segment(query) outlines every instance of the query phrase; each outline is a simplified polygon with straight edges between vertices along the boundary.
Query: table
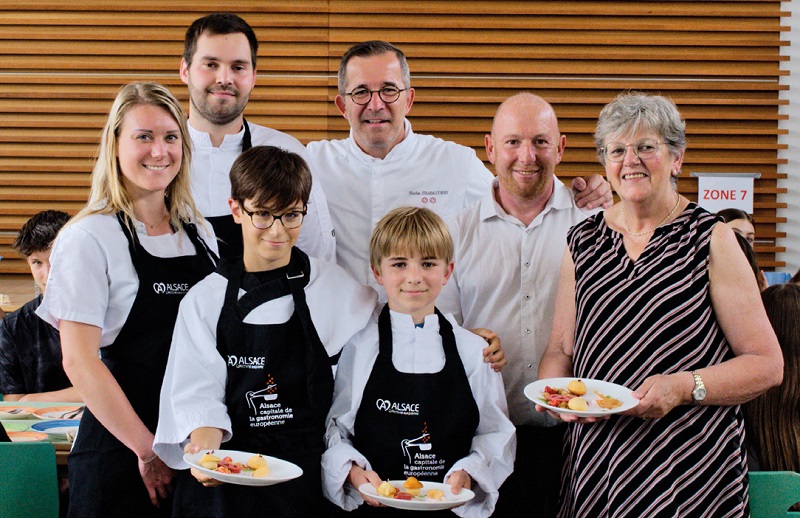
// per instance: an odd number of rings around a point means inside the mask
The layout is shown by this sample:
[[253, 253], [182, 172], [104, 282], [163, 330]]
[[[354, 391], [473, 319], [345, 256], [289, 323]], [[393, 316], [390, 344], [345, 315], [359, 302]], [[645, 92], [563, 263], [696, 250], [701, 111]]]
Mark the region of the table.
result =
[[[42, 408], [62, 406], [85, 406], [81, 403], [69, 402], [30, 402], [0, 401], [0, 410], [4, 407], [21, 406], [36, 408]], [[67, 462], [67, 458], [73, 444], [60, 439], [52, 440], [48, 437], [48, 441], [52, 443], [56, 451], [56, 462], [58, 466], [66, 466]], [[0, 420], [0, 424], [10, 431], [9, 428], [16, 430], [20, 427], [25, 426], [26, 431], [32, 424], [43, 422], [43, 420], [35, 417], [30, 419]]]

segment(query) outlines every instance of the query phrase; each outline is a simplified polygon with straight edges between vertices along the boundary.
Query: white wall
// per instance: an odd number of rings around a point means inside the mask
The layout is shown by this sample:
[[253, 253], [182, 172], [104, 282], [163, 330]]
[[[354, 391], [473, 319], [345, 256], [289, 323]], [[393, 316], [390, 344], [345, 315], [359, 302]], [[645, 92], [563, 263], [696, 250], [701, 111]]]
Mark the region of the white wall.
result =
[[784, 270], [793, 274], [800, 268], [800, 2], [781, 3], [782, 9], [791, 11], [791, 17], [781, 24], [791, 26], [791, 31], [783, 34], [782, 39], [790, 41], [790, 45], [782, 48], [782, 54], [790, 56], [790, 62], [782, 64], [782, 69], [790, 70], [790, 76], [781, 78], [781, 83], [790, 85], [790, 90], [781, 93], [781, 98], [789, 100], [789, 106], [780, 106], [780, 113], [789, 115], [789, 120], [780, 121], [779, 127], [789, 130], [788, 135], [779, 136], [779, 142], [788, 145], [788, 149], [779, 151], [779, 156], [788, 160], [787, 165], [779, 165], [778, 172], [787, 174], [788, 180], [779, 181], [779, 186], [787, 188], [789, 193], [778, 196], [778, 200], [786, 203], [789, 207], [778, 211], [778, 216], [787, 217], [787, 224], [778, 224], [778, 230], [785, 232], [788, 237], [784, 240], [779, 240], [778, 244], [786, 247], [786, 253], [777, 255], [777, 259], [785, 261], [787, 265]]

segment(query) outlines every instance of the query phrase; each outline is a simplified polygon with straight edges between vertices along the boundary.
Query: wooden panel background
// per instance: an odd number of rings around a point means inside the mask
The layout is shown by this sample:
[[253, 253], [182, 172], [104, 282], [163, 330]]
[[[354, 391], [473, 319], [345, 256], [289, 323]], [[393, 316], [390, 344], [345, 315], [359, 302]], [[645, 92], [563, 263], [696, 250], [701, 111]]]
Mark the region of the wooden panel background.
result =
[[[774, 258], [785, 235], [776, 231], [776, 208], [785, 207], [777, 181], [779, 118], [780, 51], [784, 12], [781, 0], [613, 2], [597, 1], [303, 1], [233, 0], [223, 7], [242, 16], [254, 27], [260, 42], [257, 85], [246, 111], [249, 120], [291, 133], [302, 141], [346, 137], [349, 128], [331, 102], [336, 94], [336, 73], [340, 56], [351, 44], [368, 39], [385, 39], [401, 47], [408, 56], [417, 97], [409, 118], [416, 129], [473, 147], [484, 160], [483, 139], [498, 103], [517, 91], [529, 89], [553, 103], [569, 145], [557, 174], [568, 183], [571, 177], [603, 172], [596, 161], [592, 133], [599, 110], [623, 89], [630, 88], [670, 95], [686, 117], [689, 146], [679, 190], [696, 200], [696, 181], [689, 172], [757, 172], [755, 205], [758, 259], [764, 269], [785, 266]], [[9, 246], [21, 225], [34, 213], [51, 207], [74, 213], [86, 202], [92, 161], [105, 115], [119, 86], [130, 81], [153, 80], [167, 85], [186, 106], [188, 94], [177, 75], [184, 31], [193, 20], [223, 6], [206, 0], [159, 2], [153, 0], [5, 1], [0, 3], [0, 256], [0, 274], [26, 273], [28, 269]]]

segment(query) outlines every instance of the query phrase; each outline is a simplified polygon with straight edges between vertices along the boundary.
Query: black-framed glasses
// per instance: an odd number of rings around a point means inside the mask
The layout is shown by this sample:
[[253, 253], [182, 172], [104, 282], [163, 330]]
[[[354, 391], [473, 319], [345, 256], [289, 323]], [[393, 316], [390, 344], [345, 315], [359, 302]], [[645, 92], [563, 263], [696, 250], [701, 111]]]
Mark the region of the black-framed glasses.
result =
[[345, 94], [351, 98], [353, 102], [359, 105], [365, 105], [370, 102], [374, 93], [378, 94], [380, 99], [385, 103], [390, 104], [398, 100], [400, 93], [408, 90], [407, 88], [399, 89], [393, 86], [386, 86], [374, 91], [364, 87], [357, 87], [350, 92]]
[[648, 159], [655, 155], [658, 150], [659, 145], [663, 143], [651, 138], [643, 138], [632, 144], [625, 144], [618, 142], [613, 142], [607, 143], [604, 147], [604, 155], [607, 160], [614, 162], [620, 162], [624, 159], [628, 147], [632, 147], [636, 155], [641, 159]]
[[280, 215], [275, 215], [265, 211], [250, 211], [245, 208], [244, 204], [240, 202], [240, 206], [243, 212], [250, 217], [254, 227], [263, 230], [270, 228], [278, 219], [286, 229], [294, 229], [300, 227], [307, 212], [307, 209], [301, 210], [294, 210], [288, 211]]

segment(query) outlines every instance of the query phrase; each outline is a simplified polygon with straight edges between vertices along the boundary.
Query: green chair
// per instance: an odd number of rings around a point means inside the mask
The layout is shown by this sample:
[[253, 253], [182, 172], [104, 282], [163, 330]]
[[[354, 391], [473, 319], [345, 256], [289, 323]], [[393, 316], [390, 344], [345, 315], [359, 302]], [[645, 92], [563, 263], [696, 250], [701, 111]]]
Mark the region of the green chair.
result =
[[800, 512], [792, 512], [787, 510], [800, 501], [800, 474], [790, 471], [782, 471], [778, 472], [749, 472], [749, 490], [751, 518], [771, 518], [800, 517]]
[[0, 518], [57, 518], [59, 514], [59, 497], [56, 464], [55, 450], [51, 443], [32, 442], [30, 443], [0, 443]]

